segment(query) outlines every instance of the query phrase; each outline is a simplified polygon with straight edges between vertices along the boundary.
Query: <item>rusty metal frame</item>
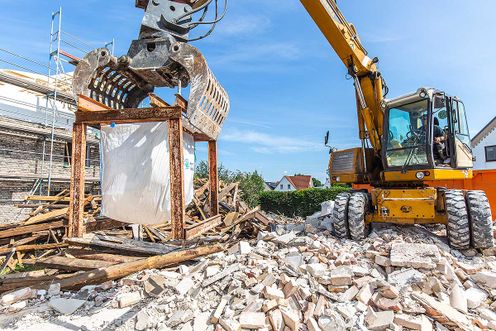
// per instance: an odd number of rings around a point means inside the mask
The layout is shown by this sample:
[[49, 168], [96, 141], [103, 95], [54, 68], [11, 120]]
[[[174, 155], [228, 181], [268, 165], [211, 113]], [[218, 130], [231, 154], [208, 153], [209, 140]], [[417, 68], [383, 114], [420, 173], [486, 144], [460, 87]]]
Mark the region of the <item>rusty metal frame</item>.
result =
[[183, 114], [187, 108], [187, 101], [177, 94], [173, 107], [154, 95], [150, 95], [152, 108], [146, 108], [110, 109], [105, 105], [85, 96], [81, 95], [78, 98], [78, 110], [76, 114], [76, 119], [73, 125], [72, 158], [68, 237], [81, 237], [85, 234], [84, 217], [86, 132], [88, 126], [110, 123], [168, 122], [169, 130], [169, 144], [171, 207], [172, 239], [176, 240], [199, 235], [218, 225], [219, 218], [218, 205], [217, 152], [216, 141], [208, 140], [209, 146], [209, 163], [211, 202], [211, 218], [193, 228], [185, 228], [184, 173], [183, 166], [184, 162], [183, 149], [183, 130], [192, 133], [196, 141], [206, 141], [205, 136], [200, 133], [191, 132], [183, 127]]

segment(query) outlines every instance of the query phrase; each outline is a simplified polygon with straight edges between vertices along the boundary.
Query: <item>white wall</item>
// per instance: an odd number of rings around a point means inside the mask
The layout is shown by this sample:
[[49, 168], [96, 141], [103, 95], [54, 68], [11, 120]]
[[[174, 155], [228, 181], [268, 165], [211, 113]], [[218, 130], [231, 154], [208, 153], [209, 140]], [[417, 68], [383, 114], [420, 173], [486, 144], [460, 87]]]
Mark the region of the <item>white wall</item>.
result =
[[[52, 112], [53, 108], [50, 101], [46, 109], [47, 103], [45, 94], [28, 90], [18, 86], [2, 82], [0, 85], [0, 114], [7, 117], [40, 124], [44, 124], [46, 120], [50, 126], [52, 123]], [[72, 130], [72, 126], [74, 119], [74, 114], [75, 108], [67, 103], [57, 101], [55, 115], [55, 127]], [[26, 73], [22, 73], [26, 80], [42, 84], [46, 84], [47, 77], [35, 74]]]
[[[287, 179], [286, 177], [283, 177], [274, 190], [275, 191], [295, 191], [296, 189]], [[282, 189], [281, 187], [282, 184]]]
[[486, 162], [485, 149], [486, 146], [492, 146], [496, 145], [496, 129], [494, 129], [489, 135], [482, 139], [480, 143], [473, 148], [473, 154], [476, 158], [476, 161], [474, 163], [474, 169], [477, 170], [492, 169], [496, 169], [496, 162]]

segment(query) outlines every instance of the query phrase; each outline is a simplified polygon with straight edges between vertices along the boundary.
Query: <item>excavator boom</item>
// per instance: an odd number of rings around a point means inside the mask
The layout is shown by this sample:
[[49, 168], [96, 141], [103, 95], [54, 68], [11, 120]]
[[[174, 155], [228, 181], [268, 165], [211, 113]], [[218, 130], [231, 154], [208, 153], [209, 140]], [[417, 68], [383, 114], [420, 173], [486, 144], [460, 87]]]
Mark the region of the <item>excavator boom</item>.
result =
[[382, 148], [381, 141], [383, 122], [383, 112], [381, 108], [381, 104], [384, 95], [383, 90], [383, 80], [376, 66], [377, 58], [371, 59], [362, 44], [353, 24], [349, 23], [339, 9], [335, 0], [301, 0], [303, 5], [317, 25], [347, 69], [349, 74], [353, 77], [355, 85], [357, 100], [357, 108], [360, 134], [360, 138], [363, 142], [368, 139], [378, 156]]

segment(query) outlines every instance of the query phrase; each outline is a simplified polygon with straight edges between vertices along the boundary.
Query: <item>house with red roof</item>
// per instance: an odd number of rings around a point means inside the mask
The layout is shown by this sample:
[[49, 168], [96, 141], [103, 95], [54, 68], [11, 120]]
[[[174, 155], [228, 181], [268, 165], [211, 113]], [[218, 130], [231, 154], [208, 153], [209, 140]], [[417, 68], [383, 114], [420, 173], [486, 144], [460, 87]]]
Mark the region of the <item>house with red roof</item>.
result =
[[273, 191], [295, 191], [309, 188], [313, 187], [312, 176], [302, 175], [298, 175], [294, 176], [285, 176], [279, 181]]

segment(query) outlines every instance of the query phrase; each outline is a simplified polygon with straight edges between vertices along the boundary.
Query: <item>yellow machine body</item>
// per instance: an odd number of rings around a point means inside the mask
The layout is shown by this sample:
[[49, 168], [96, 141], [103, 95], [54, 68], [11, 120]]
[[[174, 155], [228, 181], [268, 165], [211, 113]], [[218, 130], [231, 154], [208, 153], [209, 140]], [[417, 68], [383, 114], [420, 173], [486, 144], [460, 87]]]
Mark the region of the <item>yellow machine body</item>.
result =
[[395, 189], [383, 188], [376, 188], [371, 190], [372, 204], [376, 208], [367, 216], [367, 221], [372, 222], [385, 222], [405, 224], [447, 223], [444, 211], [444, 204], [443, 195], [439, 193], [437, 189], [428, 187], [428, 188]]

